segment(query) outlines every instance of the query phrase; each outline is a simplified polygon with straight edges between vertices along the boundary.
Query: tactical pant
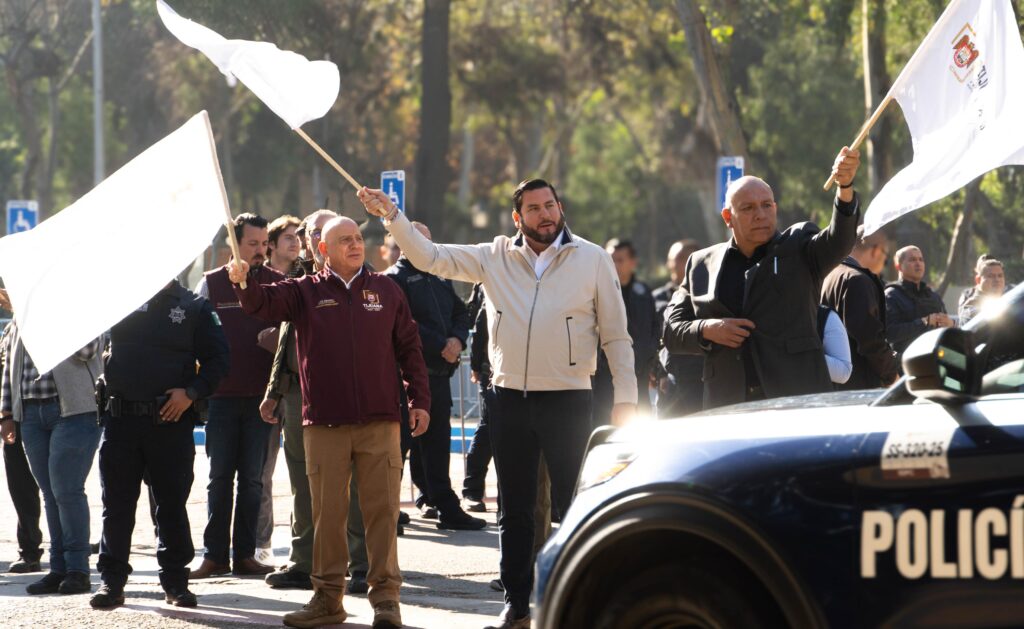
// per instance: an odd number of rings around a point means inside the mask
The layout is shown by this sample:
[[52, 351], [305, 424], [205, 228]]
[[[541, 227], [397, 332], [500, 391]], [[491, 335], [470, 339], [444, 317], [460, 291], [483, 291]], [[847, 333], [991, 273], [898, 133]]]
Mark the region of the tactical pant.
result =
[[104, 583], [122, 588], [132, 570], [129, 559], [137, 505], [144, 472], [148, 473], [154, 501], [158, 533], [157, 559], [159, 564], [159, 579], [165, 590], [184, 588], [188, 583], [189, 566], [195, 555], [186, 507], [192, 484], [195, 452], [192, 421], [184, 419], [172, 424], [154, 425], [152, 418], [127, 416], [116, 418], [106, 416], [99, 451], [99, 465], [103, 507], [103, 526], [98, 567]]
[[348, 521], [349, 501], [349, 486], [353, 469], [357, 472], [359, 500], [366, 531], [365, 537], [369, 563], [367, 578], [369, 586], [368, 598], [371, 604], [389, 600], [398, 601], [401, 582], [397, 556], [397, 527], [402, 464], [398, 422], [379, 421], [361, 425], [323, 426], [307, 426], [303, 429], [314, 524], [314, 540], [312, 580], [315, 590], [324, 594], [334, 605], [342, 600], [349, 557], [347, 534], [341, 523]]

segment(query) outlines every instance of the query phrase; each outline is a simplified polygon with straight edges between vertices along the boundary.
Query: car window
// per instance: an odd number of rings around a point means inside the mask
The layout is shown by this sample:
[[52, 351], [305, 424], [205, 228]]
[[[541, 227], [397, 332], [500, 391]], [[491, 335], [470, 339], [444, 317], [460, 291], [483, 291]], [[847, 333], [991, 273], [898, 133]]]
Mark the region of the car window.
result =
[[1024, 392], [1024, 359], [1018, 359], [1002, 365], [983, 375], [981, 394], [988, 395]]

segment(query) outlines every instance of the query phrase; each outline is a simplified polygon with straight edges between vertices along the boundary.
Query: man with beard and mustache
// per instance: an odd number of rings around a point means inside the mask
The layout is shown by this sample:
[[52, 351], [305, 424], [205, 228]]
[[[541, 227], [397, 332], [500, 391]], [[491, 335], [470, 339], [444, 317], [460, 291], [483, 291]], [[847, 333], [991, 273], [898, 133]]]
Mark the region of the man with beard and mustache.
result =
[[543, 455], [549, 470], [555, 509], [564, 514], [568, 508], [591, 427], [591, 375], [595, 373], [599, 343], [608, 358], [614, 386], [613, 424], [619, 425], [636, 413], [637, 385], [625, 308], [612, 258], [602, 247], [573, 235], [566, 226], [563, 209], [554, 187], [540, 178], [521, 182], [514, 191], [512, 219], [520, 232], [513, 237], [498, 236], [491, 242], [474, 245], [438, 245], [421, 235], [381, 190], [361, 189], [358, 195], [369, 213], [379, 216], [407, 258], [419, 269], [449, 279], [484, 284], [494, 400], [489, 423], [502, 507], [499, 522], [501, 580], [505, 588], [505, 606], [498, 626], [503, 629], [530, 627], [529, 598], [533, 583], [532, 560], [539, 456]]
[[[258, 336], [268, 327], [266, 322], [244, 312], [228, 278], [228, 270], [227, 265], [206, 274], [197, 287], [196, 293], [209, 299], [222, 323], [230, 348], [230, 370], [210, 400], [206, 430], [206, 453], [211, 467], [208, 488], [208, 521], [204, 534], [205, 555], [200, 566], [189, 575], [193, 580], [232, 572], [237, 575], [263, 575], [274, 569], [256, 560], [256, 529], [262, 492], [262, 476], [271, 426], [262, 420], [259, 408], [270, 374], [273, 356], [259, 345]], [[269, 237], [267, 220], [250, 212], [236, 217], [233, 223], [240, 256], [250, 266], [247, 282], [267, 284], [283, 279], [283, 275], [265, 265]], [[233, 486], [237, 474], [237, 497]]]

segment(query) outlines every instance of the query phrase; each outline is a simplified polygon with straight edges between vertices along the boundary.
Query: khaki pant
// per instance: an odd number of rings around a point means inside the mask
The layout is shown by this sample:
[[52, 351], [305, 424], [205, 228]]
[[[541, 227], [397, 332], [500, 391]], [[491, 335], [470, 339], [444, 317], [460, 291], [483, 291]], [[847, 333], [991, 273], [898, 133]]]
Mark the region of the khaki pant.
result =
[[369, 586], [368, 599], [372, 606], [383, 601], [398, 601], [401, 581], [397, 557], [397, 525], [402, 464], [398, 422], [373, 422], [369, 424], [333, 427], [321, 426], [306, 426], [303, 430], [307, 473], [311, 494], [314, 528], [313, 557], [311, 578], [315, 590], [321, 592], [333, 603], [340, 605], [344, 589], [349, 557], [346, 529], [349, 507], [349, 484], [354, 466], [358, 485], [359, 501], [365, 527], [365, 540], [369, 564], [367, 580]]

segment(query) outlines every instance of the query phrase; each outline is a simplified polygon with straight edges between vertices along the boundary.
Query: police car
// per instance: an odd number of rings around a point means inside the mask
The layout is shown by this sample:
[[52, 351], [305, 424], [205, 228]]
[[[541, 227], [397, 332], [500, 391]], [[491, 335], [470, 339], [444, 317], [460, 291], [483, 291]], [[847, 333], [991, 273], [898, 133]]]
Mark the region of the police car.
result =
[[637, 423], [617, 430], [604, 428], [592, 435], [572, 506], [536, 561], [535, 627], [623, 629], [686, 627], [731, 627], [1024, 626], [1024, 287], [1017, 287], [964, 329], [933, 330], [918, 338], [904, 354], [905, 377], [889, 389], [804, 396], [737, 405], [677, 420]]

